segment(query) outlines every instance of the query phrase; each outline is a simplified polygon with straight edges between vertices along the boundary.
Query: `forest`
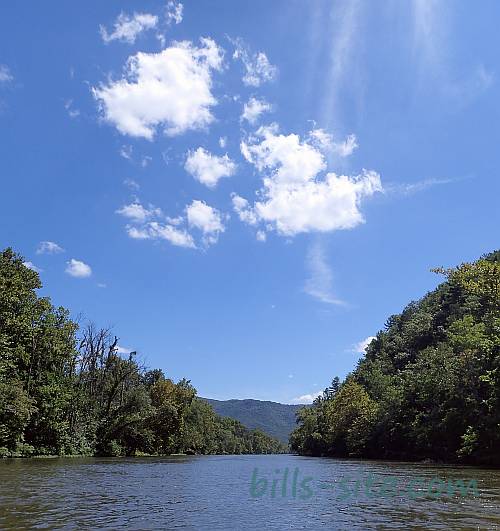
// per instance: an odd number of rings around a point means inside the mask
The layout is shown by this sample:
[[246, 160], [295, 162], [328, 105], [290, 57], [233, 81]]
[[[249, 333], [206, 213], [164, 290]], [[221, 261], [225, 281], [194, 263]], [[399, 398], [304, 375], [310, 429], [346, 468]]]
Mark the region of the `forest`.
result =
[[275, 439], [258, 430], [250, 430], [236, 420], [216, 415], [209, 404], [196, 398], [196, 390], [186, 378], [175, 383], [159, 369], [149, 370], [140, 363], [135, 351], [123, 357], [118, 351], [118, 338], [108, 329], [97, 328], [94, 324], [77, 325], [65, 308], [53, 306], [49, 298], [37, 295], [41, 282], [38, 273], [25, 266], [21, 256], [9, 248], [0, 253], [0, 457], [26, 457], [38, 455], [58, 455], [115, 456], [189, 454], [240, 454], [281, 453], [286, 448]]
[[290, 437], [292, 451], [304, 455], [435, 461], [493, 465], [500, 465], [500, 251], [496, 251], [472, 263], [464, 263], [453, 269], [434, 269], [435, 273], [444, 275], [445, 281], [417, 302], [411, 302], [400, 314], [391, 316], [366, 349], [366, 354], [343, 382], [336, 378], [311, 407], [301, 409], [298, 414], [298, 425]]

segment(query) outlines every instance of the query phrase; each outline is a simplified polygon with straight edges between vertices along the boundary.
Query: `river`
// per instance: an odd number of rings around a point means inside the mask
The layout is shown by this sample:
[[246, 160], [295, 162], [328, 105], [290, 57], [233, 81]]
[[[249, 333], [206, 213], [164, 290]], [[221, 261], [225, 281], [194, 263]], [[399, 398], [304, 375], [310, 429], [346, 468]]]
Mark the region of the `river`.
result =
[[265, 456], [185, 456], [162, 458], [67, 458], [0, 461], [0, 529], [120, 529], [193, 529], [198, 530], [243, 529], [500, 529], [500, 470], [424, 464], [300, 457], [289, 455]]

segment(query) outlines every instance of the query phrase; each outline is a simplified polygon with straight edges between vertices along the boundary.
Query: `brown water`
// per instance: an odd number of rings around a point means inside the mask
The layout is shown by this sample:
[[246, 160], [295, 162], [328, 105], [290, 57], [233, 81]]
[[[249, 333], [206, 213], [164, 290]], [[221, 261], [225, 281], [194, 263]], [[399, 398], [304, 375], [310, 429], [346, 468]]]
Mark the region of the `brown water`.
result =
[[[473, 468], [402, 463], [351, 461], [279, 455], [275, 456], [213, 456], [121, 459], [44, 459], [0, 461], [0, 529], [7, 529], [171, 529], [175, 528], [203, 530], [232, 529], [500, 529], [500, 471]], [[470, 483], [470, 490], [459, 491]]]

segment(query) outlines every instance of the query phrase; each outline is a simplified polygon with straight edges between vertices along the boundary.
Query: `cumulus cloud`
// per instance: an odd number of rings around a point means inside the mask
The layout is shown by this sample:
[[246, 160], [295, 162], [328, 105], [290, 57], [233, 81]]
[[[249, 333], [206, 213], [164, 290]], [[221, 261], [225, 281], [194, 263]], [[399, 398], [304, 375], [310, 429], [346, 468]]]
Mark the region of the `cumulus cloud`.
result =
[[147, 13], [135, 13], [131, 16], [124, 13], [121, 13], [117, 18], [113, 26], [113, 31], [109, 32], [107, 30], [104, 26], [100, 25], [100, 33], [103, 40], [106, 44], [116, 40], [133, 44], [139, 34], [147, 30], [154, 29], [158, 23], [158, 17]]
[[163, 129], [166, 135], [175, 136], [190, 130], [201, 129], [209, 125], [214, 119], [210, 109], [218, 103], [212, 92], [212, 72], [222, 69], [223, 52], [212, 39], [202, 38], [199, 48], [188, 41], [178, 42], [158, 53], [146, 53], [140, 52], [128, 59], [123, 78], [92, 89], [93, 95], [98, 102], [104, 119], [115, 126], [121, 134], [152, 140], [159, 127]]
[[187, 229], [199, 230], [201, 242], [205, 247], [217, 242], [219, 236], [225, 229], [222, 216], [218, 210], [199, 200], [193, 200], [184, 210], [183, 215], [173, 218], [163, 215], [160, 209], [152, 207], [146, 208], [138, 201], [120, 208], [117, 212], [129, 221], [126, 230], [129, 237], [133, 239], [144, 240], [165, 240], [176, 246], [194, 249], [198, 247], [193, 236]]
[[227, 144], [227, 137], [220, 137], [219, 140], [219, 145], [221, 148], [225, 148]]
[[293, 399], [292, 400], [293, 403], [302, 404], [310, 404], [318, 397], [322, 395], [322, 391], [319, 391], [311, 393], [302, 395]]
[[376, 337], [374, 336], [370, 336], [365, 339], [359, 342], [354, 345], [353, 351], [360, 354], [365, 354], [366, 350], [368, 346]]
[[192, 237], [186, 230], [180, 229], [172, 224], [166, 223], [161, 223], [156, 221], [152, 221], [141, 227], [129, 226], [127, 228], [127, 232], [130, 237], [134, 239], [152, 239], [165, 240], [176, 246], [191, 248], [195, 248], [196, 246]]
[[183, 4], [177, 1], [170, 0], [167, 4], [166, 11], [166, 18], [167, 24], [173, 24], [171, 23], [179, 24], [183, 21]]
[[258, 222], [258, 217], [254, 210], [246, 199], [236, 194], [232, 194], [232, 201], [234, 210], [237, 214], [240, 220], [250, 225], [256, 225]]
[[7, 83], [12, 82], [14, 78], [13, 77], [7, 65], [0, 64], [0, 84], [3, 83]]
[[154, 207], [146, 208], [138, 201], [133, 201], [135, 202], [123, 206], [115, 212], [125, 217], [132, 221], [142, 223], [146, 221], [146, 220], [155, 216], [161, 216], [161, 209], [155, 209]]
[[67, 262], [67, 266], [65, 272], [69, 275], [76, 278], [86, 278], [91, 276], [92, 270], [90, 266], [82, 261], [76, 260], [77, 259], [72, 259]]
[[128, 236], [133, 239], [154, 240], [165, 240], [176, 246], [191, 248], [195, 247], [194, 241], [191, 235], [184, 229], [178, 227], [183, 221], [182, 217], [176, 218], [172, 218], [165, 216], [160, 209], [153, 206], [145, 207], [140, 201], [137, 200], [116, 210], [116, 212], [127, 219], [128, 223], [126, 229]]
[[23, 261], [23, 265], [29, 269], [30, 269], [35, 272], [40, 273], [43, 271], [41, 268], [39, 268], [29, 261], [25, 261], [24, 263]]
[[278, 70], [275, 66], [270, 63], [265, 53], [263, 52], [251, 53], [248, 48], [240, 38], [232, 42], [235, 46], [235, 50], [233, 54], [233, 59], [237, 60], [241, 60], [245, 68], [245, 73], [242, 79], [243, 83], [248, 86], [257, 87], [266, 82], [272, 81], [276, 78]]
[[263, 99], [258, 99], [254, 97], [251, 97], [248, 102], [244, 104], [243, 112], [240, 118], [241, 121], [245, 120], [252, 125], [255, 125], [258, 121], [260, 117], [264, 112], [268, 112], [272, 110], [272, 106], [268, 102]]
[[193, 200], [191, 204], [186, 207], [187, 220], [189, 225], [202, 231], [203, 235], [203, 242], [207, 245], [213, 244], [217, 242], [220, 233], [224, 232], [225, 228], [223, 224], [221, 215], [218, 210], [208, 205], [204, 202], [199, 200]]
[[240, 209], [248, 219], [254, 219], [248, 214], [252, 211], [257, 220], [265, 224], [266, 230], [274, 229], [281, 235], [289, 236], [309, 232], [327, 232], [353, 228], [365, 221], [359, 208], [362, 200], [382, 190], [380, 177], [376, 172], [364, 170], [357, 176], [336, 175], [332, 171], [321, 177], [320, 173], [327, 169], [323, 153], [310, 141], [301, 139], [297, 134], [284, 135], [279, 133], [277, 126], [260, 128], [255, 135], [241, 143], [241, 151], [245, 159], [255, 167], [263, 176], [263, 186], [258, 193], [259, 200], [251, 207]]
[[41, 241], [38, 246], [36, 252], [36, 254], [56, 254], [64, 252], [64, 250], [61, 246], [54, 242], [50, 241]]
[[217, 156], [212, 154], [200, 146], [197, 150], [188, 152], [185, 164], [185, 170], [201, 183], [210, 188], [214, 188], [217, 184], [220, 178], [232, 176], [236, 170], [236, 164], [229, 158], [227, 154], [223, 156]]

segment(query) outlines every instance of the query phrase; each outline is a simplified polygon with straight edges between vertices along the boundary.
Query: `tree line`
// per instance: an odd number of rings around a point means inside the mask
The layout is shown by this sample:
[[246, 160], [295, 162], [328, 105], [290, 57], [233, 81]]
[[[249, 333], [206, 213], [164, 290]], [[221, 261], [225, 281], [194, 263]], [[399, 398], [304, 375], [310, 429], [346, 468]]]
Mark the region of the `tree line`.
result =
[[300, 409], [297, 418], [298, 426], [291, 435], [290, 442], [292, 450], [304, 455], [318, 455], [417, 460], [424, 459], [443, 461], [500, 465], [500, 250], [471, 263], [465, 263], [455, 268], [433, 270], [446, 276], [445, 282], [416, 302], [410, 303], [401, 314], [391, 316], [383, 329], [370, 344], [355, 370], [341, 382], [337, 377], [311, 407]]
[[196, 398], [196, 390], [186, 378], [174, 383], [159, 369], [147, 370], [138, 360], [135, 351], [123, 357], [118, 351], [118, 340], [109, 329], [101, 329], [92, 324], [78, 326], [70, 317], [67, 309], [54, 307], [48, 297], [39, 297], [36, 291], [42, 287], [38, 273], [25, 266], [21, 256], [9, 248], [0, 253], [0, 456], [65, 455], [113, 456], [146, 454], [165, 455], [178, 453], [215, 454], [279, 453], [285, 450], [281, 443], [259, 430], [249, 430], [236, 420], [216, 415], [210, 405]]

